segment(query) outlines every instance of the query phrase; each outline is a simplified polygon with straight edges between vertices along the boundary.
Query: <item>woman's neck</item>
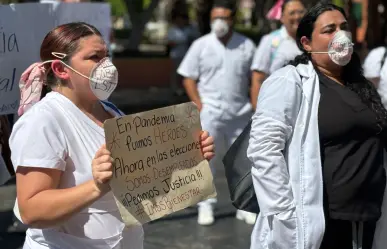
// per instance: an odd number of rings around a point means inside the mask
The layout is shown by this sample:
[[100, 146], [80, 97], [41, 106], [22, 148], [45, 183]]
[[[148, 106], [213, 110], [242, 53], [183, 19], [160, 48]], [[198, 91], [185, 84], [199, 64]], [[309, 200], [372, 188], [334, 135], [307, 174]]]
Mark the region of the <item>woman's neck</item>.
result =
[[331, 79], [337, 83], [341, 85], [344, 85], [344, 82], [342, 78], [342, 69], [341, 67], [334, 70], [329, 70], [323, 67], [316, 65], [317, 69], [326, 76]]
[[81, 98], [76, 95], [75, 95], [73, 91], [65, 87], [56, 87], [55, 91], [63, 95], [69, 99], [71, 101], [84, 113], [93, 115], [94, 112], [95, 114], [95, 109], [99, 107], [101, 103], [97, 100], [91, 100], [83, 98]]

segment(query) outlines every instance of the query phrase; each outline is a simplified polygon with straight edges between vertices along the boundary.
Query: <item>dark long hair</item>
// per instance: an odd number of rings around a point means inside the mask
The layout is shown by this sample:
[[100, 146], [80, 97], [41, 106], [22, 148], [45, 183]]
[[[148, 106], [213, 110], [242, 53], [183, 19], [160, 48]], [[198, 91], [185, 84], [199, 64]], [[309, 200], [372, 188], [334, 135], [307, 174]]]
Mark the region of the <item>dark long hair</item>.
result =
[[[346, 82], [349, 89], [355, 92], [368, 107], [376, 114], [379, 124], [383, 127], [387, 127], [387, 112], [381, 103], [381, 99], [374, 85], [364, 77], [362, 66], [359, 56], [354, 52], [350, 61], [343, 69], [342, 79]], [[309, 10], [307, 14], [301, 20], [297, 30], [296, 37], [297, 47], [304, 52], [288, 64], [295, 66], [299, 64], [307, 64], [311, 59], [310, 54], [306, 51], [301, 43], [301, 38], [304, 36], [311, 40], [313, 29], [314, 31], [314, 24], [318, 17], [324, 12], [336, 10], [341, 12], [346, 19], [346, 15], [343, 9], [333, 4], [318, 4]]]

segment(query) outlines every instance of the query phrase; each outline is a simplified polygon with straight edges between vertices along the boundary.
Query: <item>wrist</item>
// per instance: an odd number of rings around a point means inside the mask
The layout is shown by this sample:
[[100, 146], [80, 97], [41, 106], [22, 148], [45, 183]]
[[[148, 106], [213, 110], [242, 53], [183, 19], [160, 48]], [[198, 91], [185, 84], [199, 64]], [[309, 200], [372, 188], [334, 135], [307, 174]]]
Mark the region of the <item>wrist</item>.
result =
[[197, 106], [199, 110], [199, 112], [202, 108], [202, 104], [200, 100], [196, 100], [198, 101], [195, 101], [195, 103]]
[[110, 191], [110, 187], [108, 183], [102, 184], [98, 183], [94, 180], [91, 180], [90, 183], [92, 190], [93, 196], [97, 198], [99, 198], [103, 196]]

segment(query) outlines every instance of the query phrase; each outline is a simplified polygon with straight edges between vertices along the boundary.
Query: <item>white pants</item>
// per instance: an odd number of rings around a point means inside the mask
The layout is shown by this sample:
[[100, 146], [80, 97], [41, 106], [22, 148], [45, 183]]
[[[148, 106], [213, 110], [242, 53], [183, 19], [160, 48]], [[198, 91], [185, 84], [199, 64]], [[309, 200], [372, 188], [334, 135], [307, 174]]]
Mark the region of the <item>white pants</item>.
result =
[[[239, 117], [236, 117], [230, 120], [223, 120], [215, 115], [220, 111], [216, 110], [215, 112], [208, 108], [203, 108], [200, 114], [201, 120], [202, 129], [208, 131], [210, 135], [214, 137], [215, 151], [215, 157], [209, 162], [213, 176], [215, 179], [216, 172], [216, 168], [224, 167], [222, 160], [228, 150], [232, 144], [241, 133], [248, 123], [251, 117], [252, 113], [249, 113]], [[216, 203], [216, 199], [209, 199], [202, 202], [198, 203], [198, 205], [207, 205]]]

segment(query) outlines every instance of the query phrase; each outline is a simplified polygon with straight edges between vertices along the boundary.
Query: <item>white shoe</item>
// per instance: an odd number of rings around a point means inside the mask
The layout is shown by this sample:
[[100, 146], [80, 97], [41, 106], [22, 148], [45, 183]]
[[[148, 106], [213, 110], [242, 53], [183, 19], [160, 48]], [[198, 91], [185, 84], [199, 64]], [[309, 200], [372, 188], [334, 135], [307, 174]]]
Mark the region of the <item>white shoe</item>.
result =
[[236, 218], [239, 220], [245, 221], [247, 224], [251, 225], [255, 224], [256, 218], [257, 218], [257, 214], [248, 212], [246, 211], [241, 210], [237, 210], [236, 214]]
[[214, 221], [213, 209], [211, 205], [200, 205], [198, 208], [198, 224], [201, 225], [211, 225], [215, 222]]

